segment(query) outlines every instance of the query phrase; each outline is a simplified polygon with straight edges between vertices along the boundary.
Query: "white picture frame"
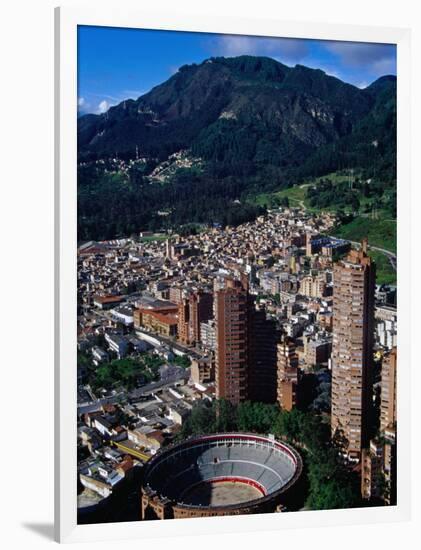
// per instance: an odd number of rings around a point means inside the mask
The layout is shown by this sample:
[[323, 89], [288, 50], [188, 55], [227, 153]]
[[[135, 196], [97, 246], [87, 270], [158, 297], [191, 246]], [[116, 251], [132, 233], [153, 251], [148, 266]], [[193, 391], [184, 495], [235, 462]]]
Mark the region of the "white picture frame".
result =
[[[410, 519], [410, 326], [410, 146], [410, 93], [409, 80], [410, 33], [409, 29], [277, 21], [270, 19], [248, 19], [220, 17], [198, 17], [148, 11], [127, 11], [117, 3], [114, 10], [104, 6], [101, 10], [82, 7], [55, 8], [55, 70], [56, 124], [55, 159], [55, 379], [55, 539], [60, 542], [77, 542], [134, 538], [179, 536], [185, 534], [226, 533], [236, 531], [249, 531], [399, 521]], [[398, 241], [399, 259], [398, 268], [399, 290], [398, 306], [399, 324], [399, 364], [397, 390], [397, 402], [399, 422], [399, 444], [397, 448], [398, 488], [397, 505], [388, 507], [245, 516], [142, 522], [77, 525], [76, 464], [76, 318], [77, 183], [76, 178], [77, 155], [77, 25], [87, 25], [216, 33], [386, 43], [397, 44], [398, 103]]]

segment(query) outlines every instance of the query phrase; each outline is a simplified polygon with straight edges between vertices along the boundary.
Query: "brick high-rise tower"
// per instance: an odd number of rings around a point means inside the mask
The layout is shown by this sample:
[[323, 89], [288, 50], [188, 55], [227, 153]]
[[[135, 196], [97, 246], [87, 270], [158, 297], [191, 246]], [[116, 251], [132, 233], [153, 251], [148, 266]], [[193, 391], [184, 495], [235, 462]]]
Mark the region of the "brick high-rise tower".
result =
[[200, 324], [213, 318], [213, 297], [211, 293], [200, 290], [198, 291], [190, 292], [187, 297], [183, 297], [179, 305], [178, 314], [178, 332], [179, 340], [185, 344], [197, 344], [200, 340]]
[[396, 483], [397, 479], [396, 464], [396, 383], [397, 349], [395, 346], [390, 353], [383, 358], [381, 377], [380, 438], [371, 439], [369, 448], [363, 449], [361, 465], [362, 467], [361, 484], [362, 497], [368, 499], [375, 497], [382, 499], [387, 504], [396, 504]]
[[189, 301], [187, 297], [182, 297], [179, 303], [178, 308], [178, 337], [180, 341], [184, 344], [190, 344], [189, 333], [189, 322], [190, 314]]
[[216, 351], [216, 367], [215, 371], [216, 383], [216, 397], [226, 399], [235, 404], [247, 399], [248, 395], [248, 321], [249, 295], [246, 286], [237, 280], [226, 278], [223, 285], [215, 290]]
[[368, 446], [372, 390], [372, 377], [374, 312], [375, 265], [367, 253], [367, 241], [363, 240], [361, 250], [351, 250], [346, 258], [335, 263], [334, 270], [333, 323], [332, 367], [332, 407], [331, 422], [332, 436], [339, 429], [348, 442], [347, 454], [349, 459], [360, 461], [362, 448]]
[[216, 398], [224, 398], [235, 404], [245, 400], [273, 403], [276, 401], [276, 361], [277, 343], [279, 339], [279, 332], [276, 321], [267, 318], [265, 310], [256, 310], [254, 298], [249, 294], [247, 277], [242, 276], [240, 281], [229, 277], [216, 283], [214, 300], [215, 314], [216, 348], [215, 360]]

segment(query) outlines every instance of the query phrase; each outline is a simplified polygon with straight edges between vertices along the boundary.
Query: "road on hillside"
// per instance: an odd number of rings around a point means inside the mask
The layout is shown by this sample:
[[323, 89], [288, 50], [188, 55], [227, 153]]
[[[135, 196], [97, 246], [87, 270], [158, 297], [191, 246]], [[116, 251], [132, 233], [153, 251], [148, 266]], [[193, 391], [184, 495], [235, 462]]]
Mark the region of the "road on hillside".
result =
[[[391, 265], [394, 270], [396, 271], [397, 267], [397, 258], [396, 254], [386, 249], [370, 245], [368, 247], [369, 249], [383, 253], [388, 258]], [[352, 245], [360, 246], [361, 244], [360, 242], [350, 241]]]

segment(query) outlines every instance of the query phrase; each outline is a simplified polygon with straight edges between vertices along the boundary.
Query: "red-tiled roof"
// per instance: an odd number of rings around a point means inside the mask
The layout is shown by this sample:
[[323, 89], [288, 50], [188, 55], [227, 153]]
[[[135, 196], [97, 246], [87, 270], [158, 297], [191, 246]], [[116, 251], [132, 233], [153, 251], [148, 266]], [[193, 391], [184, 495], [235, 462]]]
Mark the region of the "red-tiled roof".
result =
[[122, 301], [125, 298], [122, 296], [94, 296], [94, 301], [95, 301], [102, 304], [105, 303], [113, 303]]

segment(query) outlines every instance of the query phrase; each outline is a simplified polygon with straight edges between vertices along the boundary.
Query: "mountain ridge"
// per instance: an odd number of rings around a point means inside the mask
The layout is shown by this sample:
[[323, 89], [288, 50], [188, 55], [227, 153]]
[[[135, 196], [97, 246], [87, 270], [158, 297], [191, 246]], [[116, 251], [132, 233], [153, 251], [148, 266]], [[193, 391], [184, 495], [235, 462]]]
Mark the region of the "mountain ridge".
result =
[[[201, 63], [182, 66], [177, 73], [136, 100], [125, 100], [100, 115], [83, 115], [78, 120], [78, 142], [79, 152], [99, 157], [116, 153], [126, 155], [134, 154], [136, 148], [147, 156], [156, 155], [164, 157], [180, 149], [189, 148], [201, 130], [217, 122], [225, 109], [244, 125], [250, 125], [250, 118], [261, 119], [265, 126], [283, 134], [288, 133], [303, 143], [313, 143], [318, 146], [349, 133], [356, 121], [368, 113], [373, 101], [372, 92], [378, 88], [372, 83], [367, 89], [361, 90], [321, 71], [300, 65], [291, 68], [273, 59], [264, 57], [241, 56], [230, 58], [211, 58]], [[163, 144], [163, 150], [159, 151], [158, 141]]]
[[[363, 90], [318, 70], [298, 65], [292, 68], [267, 57], [240, 56], [231, 58], [211, 58], [201, 63], [182, 66], [176, 74], [138, 98], [124, 101], [100, 115], [86, 115], [78, 118], [78, 205], [80, 214], [79, 233], [83, 239], [113, 236], [143, 229], [171, 228], [188, 223], [240, 223], [262, 213], [262, 209], [249, 201], [250, 196], [277, 191], [342, 169], [356, 169], [363, 179], [375, 181], [375, 194], [380, 196], [382, 187], [392, 192], [396, 185], [396, 77], [385, 74]], [[168, 171], [162, 170], [169, 157], [182, 151], [185, 158]], [[167, 177], [155, 177], [156, 169]], [[160, 214], [164, 209], [168, 213], [164, 219]]]

